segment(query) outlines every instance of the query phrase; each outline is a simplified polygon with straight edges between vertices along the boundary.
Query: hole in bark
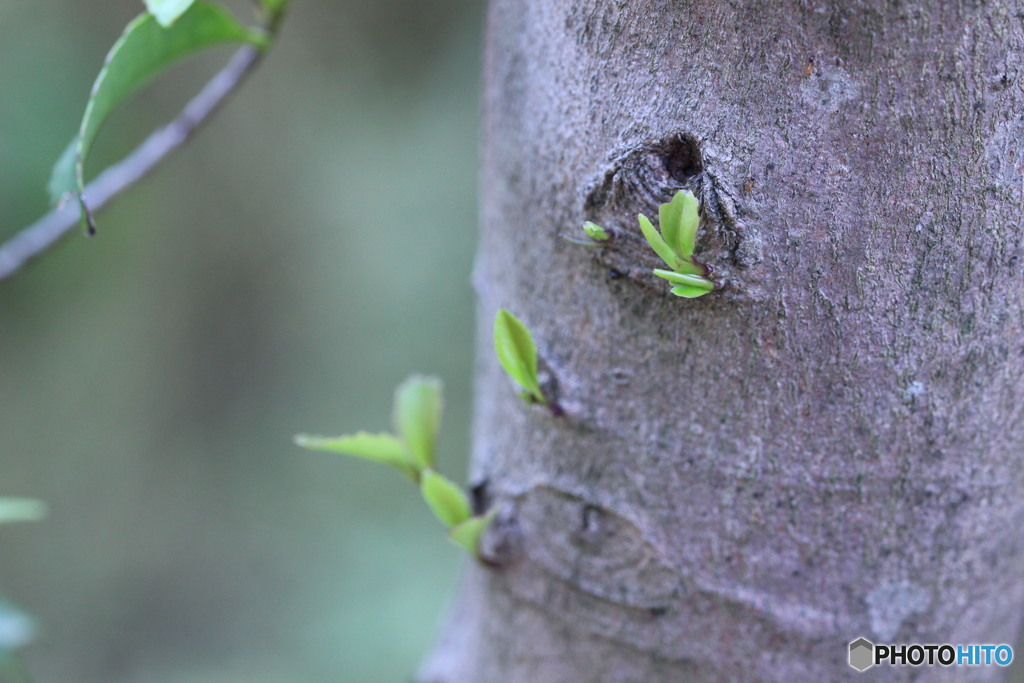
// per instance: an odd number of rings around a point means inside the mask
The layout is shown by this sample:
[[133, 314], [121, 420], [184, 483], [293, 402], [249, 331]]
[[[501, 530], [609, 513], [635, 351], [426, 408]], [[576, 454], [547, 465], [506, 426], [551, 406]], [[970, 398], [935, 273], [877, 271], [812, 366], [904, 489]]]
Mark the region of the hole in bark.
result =
[[686, 135], [681, 135], [668, 142], [662, 156], [667, 174], [681, 185], [686, 183], [703, 171], [703, 164], [699, 145], [693, 137]]
[[583, 506], [582, 523], [582, 531], [589, 533], [599, 533], [601, 526], [601, 520], [602, 514], [600, 510], [594, 506], [590, 505]]
[[593, 505], [584, 505], [582, 509], [582, 514], [580, 527], [576, 535], [576, 539], [579, 544], [586, 546], [598, 546], [605, 532], [604, 514], [601, 509]]
[[491, 497], [488, 490], [489, 479], [485, 479], [471, 486], [471, 507], [474, 515], [482, 515], [491, 507]]

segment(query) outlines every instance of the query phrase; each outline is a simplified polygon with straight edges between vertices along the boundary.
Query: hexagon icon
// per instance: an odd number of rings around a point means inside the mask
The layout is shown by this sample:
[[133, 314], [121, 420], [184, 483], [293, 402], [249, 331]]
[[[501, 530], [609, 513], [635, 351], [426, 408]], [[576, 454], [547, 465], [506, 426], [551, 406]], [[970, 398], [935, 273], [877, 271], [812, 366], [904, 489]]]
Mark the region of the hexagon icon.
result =
[[849, 644], [849, 665], [858, 671], [862, 672], [874, 665], [873, 658], [873, 643], [862, 637], [861, 637]]

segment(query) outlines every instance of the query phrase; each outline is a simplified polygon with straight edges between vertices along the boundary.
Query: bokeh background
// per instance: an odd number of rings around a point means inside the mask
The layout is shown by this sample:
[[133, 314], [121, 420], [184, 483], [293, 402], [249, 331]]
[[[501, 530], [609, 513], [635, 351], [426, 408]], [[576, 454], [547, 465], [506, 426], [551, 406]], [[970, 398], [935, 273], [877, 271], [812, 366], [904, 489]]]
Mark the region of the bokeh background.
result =
[[[388, 429], [392, 388], [413, 370], [441, 374], [447, 385], [441, 468], [463, 482], [468, 441], [473, 294], [468, 280], [475, 243], [477, 95], [483, 7], [477, 0], [398, 0], [314, 2], [294, 0], [277, 46], [253, 78], [195, 140], [99, 217], [100, 235], [91, 241], [77, 234], [0, 288], [0, 495], [43, 498], [52, 508], [47, 522], [0, 527], [0, 593], [37, 617], [43, 632], [24, 657], [38, 683], [406, 681], [429, 647], [455, 583], [460, 557], [406, 480], [391, 471], [338, 456], [307, 453], [290, 444], [293, 433]], [[74, 132], [103, 55], [143, 4], [137, 0], [0, 0], [0, 237], [10, 236], [45, 211], [48, 170]], [[92, 174], [130, 150], [151, 128], [167, 121], [232, 52], [227, 48], [187, 62], [142, 93], [104, 128], [90, 167]], [[240, 17], [251, 18], [249, 2], [228, 2]]]
[[[412, 371], [437, 373], [447, 382], [447, 409], [441, 447], [441, 468], [463, 481], [468, 443], [473, 295], [468, 281], [475, 241], [477, 119], [483, 0], [294, 0], [278, 44], [251, 80], [197, 138], [101, 215], [96, 240], [75, 235], [12, 280], [0, 282], [0, 496], [35, 496], [50, 503], [51, 517], [42, 523], [0, 526], [0, 593], [36, 616], [43, 632], [24, 657], [37, 683], [381, 683], [407, 680], [432, 642], [462, 560], [406, 481], [392, 471], [292, 446], [293, 433], [388, 429], [392, 388]], [[139, 0], [0, 0], [0, 237], [6, 238], [45, 212], [49, 169], [72, 135], [105, 52], [142, 5]], [[227, 47], [178, 66], [114, 116], [97, 143], [91, 171], [123, 156], [154, 127], [167, 121], [232, 52]], [[228, 1], [240, 18], [252, 16], [247, 0]]]

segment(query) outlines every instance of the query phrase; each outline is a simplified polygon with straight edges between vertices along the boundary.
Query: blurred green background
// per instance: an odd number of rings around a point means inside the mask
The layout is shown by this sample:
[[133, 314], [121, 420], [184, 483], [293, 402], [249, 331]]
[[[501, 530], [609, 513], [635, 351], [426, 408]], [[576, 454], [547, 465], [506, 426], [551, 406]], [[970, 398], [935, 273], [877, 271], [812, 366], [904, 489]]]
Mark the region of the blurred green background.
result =
[[[24, 656], [39, 683], [406, 681], [432, 641], [462, 559], [406, 480], [389, 470], [337, 456], [302, 452], [290, 443], [293, 433], [387, 429], [393, 387], [412, 371], [436, 372], [447, 381], [447, 409], [441, 451], [441, 467], [462, 482], [468, 443], [473, 295], [468, 281], [475, 238], [477, 104], [482, 3], [468, 0], [398, 0], [323, 2], [295, 0], [276, 47], [250, 82], [194, 141], [99, 217], [98, 238], [73, 237], [0, 288], [0, 495], [40, 497], [52, 506], [48, 521], [0, 528], [0, 591], [39, 620], [43, 634]], [[73, 133], [103, 55], [143, 4], [135, 0], [0, 0], [0, 236], [7, 237], [45, 212], [48, 170]], [[129, 151], [151, 128], [168, 120], [232, 52], [226, 47], [175, 69], [114, 117], [99, 139], [90, 174]], [[250, 18], [249, 3], [233, 2], [237, 15]]]

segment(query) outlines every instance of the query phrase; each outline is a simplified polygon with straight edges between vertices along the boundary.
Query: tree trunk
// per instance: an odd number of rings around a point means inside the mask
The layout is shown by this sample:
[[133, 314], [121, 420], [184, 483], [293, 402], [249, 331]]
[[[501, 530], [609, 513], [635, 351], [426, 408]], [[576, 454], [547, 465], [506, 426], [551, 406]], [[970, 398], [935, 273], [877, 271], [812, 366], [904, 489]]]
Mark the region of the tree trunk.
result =
[[[481, 242], [474, 280], [480, 294], [476, 417], [472, 482], [502, 513], [484, 541], [495, 567], [469, 567], [441, 642], [419, 675], [431, 683], [511, 681], [826, 681], [848, 676], [847, 644], [861, 635], [875, 642], [1013, 643], [1023, 610], [1024, 311], [1021, 250], [1024, 147], [1024, 17], [1012, 2], [884, 1], [491, 0], [485, 70]], [[698, 254], [724, 286], [699, 300], [677, 299], [650, 271], [661, 263], [641, 238], [635, 214], [651, 215], [680, 188], [692, 188], [703, 204]], [[493, 356], [490, 328], [498, 307], [509, 308], [529, 326], [566, 416], [522, 404]], [[588, 250], [559, 239], [588, 219], [621, 232], [608, 248]], [[877, 674], [940, 681], [956, 672], [934, 668], [894, 668]], [[977, 680], [1005, 677], [1004, 668], [973, 668]]]

